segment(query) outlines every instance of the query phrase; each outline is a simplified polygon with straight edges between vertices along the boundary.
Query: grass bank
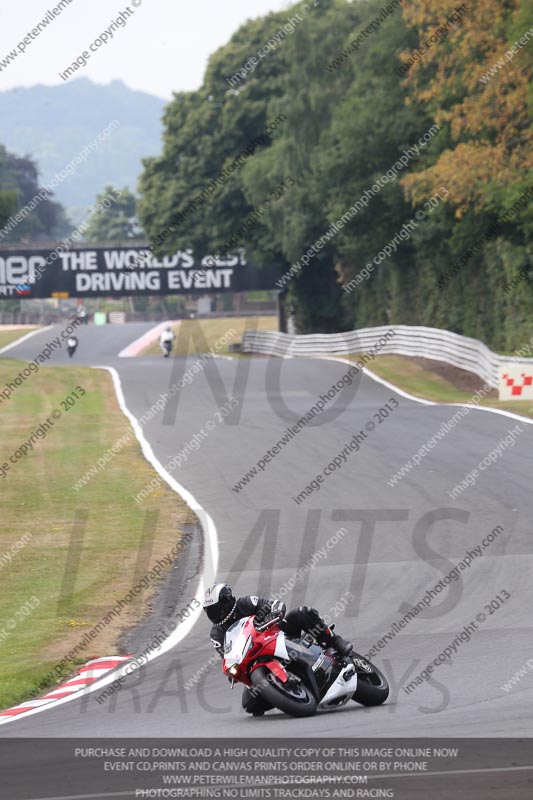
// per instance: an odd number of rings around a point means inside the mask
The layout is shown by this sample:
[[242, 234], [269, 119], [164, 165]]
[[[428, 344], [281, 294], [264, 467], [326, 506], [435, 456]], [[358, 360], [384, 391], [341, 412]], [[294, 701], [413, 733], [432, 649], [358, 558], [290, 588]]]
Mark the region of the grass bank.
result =
[[[175, 355], [185, 355], [205, 353], [214, 350], [217, 343], [223, 343], [215, 352], [228, 355], [230, 346], [241, 341], [245, 330], [249, 329], [268, 330], [278, 330], [278, 320], [276, 316], [262, 316], [260, 317], [232, 317], [184, 320], [177, 324], [174, 328], [176, 339], [173, 351]], [[160, 354], [159, 344], [155, 341], [143, 351], [140, 355], [151, 355]]]
[[[44, 367], [19, 387], [9, 401], [0, 406], [0, 476], [3, 503], [0, 533], [0, 708], [9, 707], [51, 686], [48, 674], [81, 640], [144, 575], [177, 544], [183, 523], [192, 521], [192, 515], [181, 499], [164, 484], [140, 506], [131, 500], [154, 475], [134, 436], [80, 492], [73, 491], [73, 485], [118, 439], [128, 433], [130, 425], [118, 407], [110, 375], [101, 369]], [[116, 643], [121, 631], [143, 617], [149, 599], [157, 587], [156, 575], [141, 592], [62, 670], [63, 677], [89, 658], [118, 653]], [[25, 363], [0, 359], [0, 386], [20, 371]], [[26, 456], [20, 449], [48, 418], [54, 423], [41, 436], [35, 435]]]
[[35, 330], [40, 326], [27, 326], [19, 328], [13, 328], [10, 326], [0, 326], [0, 349], [21, 338], [31, 331]]
[[[445, 403], [469, 403], [476, 389], [475, 384], [480, 386], [484, 383], [473, 376], [473, 386], [471, 391], [458, 388], [455, 382], [423, 366], [414, 359], [392, 355], [377, 356], [372, 362], [368, 362], [369, 370], [400, 388], [420, 398]], [[496, 397], [484, 397], [478, 405], [505, 410], [533, 418], [533, 401], [522, 400], [512, 401], [501, 401]], [[357, 360], [360, 356], [351, 354], [350, 359]], [[450, 374], [455, 371], [450, 367]]]

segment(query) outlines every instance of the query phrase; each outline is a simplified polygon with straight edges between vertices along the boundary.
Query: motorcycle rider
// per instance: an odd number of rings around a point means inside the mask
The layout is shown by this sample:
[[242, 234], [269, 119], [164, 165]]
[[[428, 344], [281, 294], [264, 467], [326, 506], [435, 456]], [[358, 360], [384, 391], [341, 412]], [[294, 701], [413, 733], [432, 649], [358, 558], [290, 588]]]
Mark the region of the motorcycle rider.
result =
[[[244, 617], [254, 615], [264, 621], [270, 616], [279, 618], [279, 626], [289, 638], [298, 638], [304, 631], [312, 636], [323, 648], [332, 648], [341, 659], [346, 658], [353, 649], [351, 644], [329, 628], [316, 609], [306, 606], [302, 606], [286, 614], [286, 607], [282, 600], [268, 600], [254, 596], [235, 597], [230, 586], [225, 583], [219, 583], [207, 590], [202, 607], [212, 624], [210, 635], [211, 643], [222, 658], [225, 633], [234, 622]], [[242, 700], [244, 710], [255, 715], [261, 715], [272, 707], [249, 689], [245, 689]]]
[[78, 346], [78, 338], [73, 335], [67, 339], [67, 349], [69, 358], [72, 358]]
[[88, 315], [86, 307], [82, 304], [80, 304], [77, 309], [77, 315], [78, 317], [84, 325], [88, 324]]
[[164, 357], [168, 357], [172, 349], [175, 338], [175, 336], [170, 326], [167, 326], [161, 334], [159, 342], [161, 349], [164, 353]]

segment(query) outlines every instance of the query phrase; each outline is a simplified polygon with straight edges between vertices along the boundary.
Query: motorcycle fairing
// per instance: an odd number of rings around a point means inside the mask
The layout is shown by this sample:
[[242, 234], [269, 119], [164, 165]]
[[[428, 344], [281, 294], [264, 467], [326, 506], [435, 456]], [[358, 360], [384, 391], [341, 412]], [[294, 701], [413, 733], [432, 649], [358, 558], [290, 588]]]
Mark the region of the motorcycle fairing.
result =
[[286, 671], [278, 660], [272, 659], [273, 660], [264, 661], [262, 660], [255, 663], [251, 668], [250, 673], [254, 671], [260, 667], [265, 667], [271, 671], [278, 679], [285, 683], [290, 679]]
[[242, 661], [243, 655], [249, 648], [248, 640], [250, 639], [249, 635], [245, 629], [247, 620], [244, 617], [232, 625], [226, 633], [224, 645], [224, 662], [229, 666], [234, 664], [238, 664]]
[[322, 699], [319, 704], [319, 708], [327, 708], [333, 705], [337, 707], [348, 702], [350, 700], [357, 688], [357, 672], [346, 680], [343, 676], [348, 671], [344, 668], [339, 674]]

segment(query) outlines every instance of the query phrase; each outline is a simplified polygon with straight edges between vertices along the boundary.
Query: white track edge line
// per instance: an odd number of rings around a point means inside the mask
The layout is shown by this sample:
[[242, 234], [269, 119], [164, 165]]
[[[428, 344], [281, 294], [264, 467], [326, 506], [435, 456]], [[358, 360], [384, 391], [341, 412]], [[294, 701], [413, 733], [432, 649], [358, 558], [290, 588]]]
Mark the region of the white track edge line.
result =
[[[126, 406], [119, 375], [114, 368], [105, 366], [96, 368], [108, 370], [112, 376], [120, 408], [130, 421], [140, 444], [143, 454], [161, 476], [185, 501], [203, 522], [202, 516], [207, 524], [202, 526], [212, 551], [213, 566], [212, 579], [214, 580], [218, 563], [218, 542], [216, 528], [212, 519], [191, 494], [168, 473], [156, 458], [151, 447], [145, 438], [139, 423]], [[442, 403], [422, 399], [408, 393], [372, 372], [366, 366], [361, 370], [372, 379], [406, 398], [425, 405], [436, 406], [465, 407], [480, 411], [486, 411], [533, 424], [533, 420], [503, 410], [458, 403]], [[101, 688], [119, 678], [124, 672], [126, 666], [112, 671], [107, 677], [100, 680], [83, 690], [76, 692], [69, 696], [28, 711], [16, 716], [0, 719], [0, 725], [6, 724], [67, 702]], [[176, 646], [190, 631], [201, 615], [202, 610], [198, 609], [189, 619], [177, 626], [176, 630], [165, 641], [157, 653], [153, 653], [146, 657], [146, 664]], [[320, 360], [328, 360], [354, 366], [354, 361], [336, 356], [317, 356], [310, 357]], [[206, 581], [203, 573], [196, 595], [200, 601], [205, 586], [212, 581]], [[23, 339], [44, 329], [27, 334]], [[286, 355], [281, 358], [294, 358]], [[229, 356], [227, 360], [236, 360]], [[115, 671], [121, 673], [115, 677]], [[19, 344], [22, 340], [16, 340]]]
[[50, 325], [48, 326], [39, 328], [24, 335], [18, 339], [0, 349], [0, 355], [15, 347], [19, 345], [28, 339], [37, 334], [42, 333], [49, 330], [52, 330], [54, 326]]
[[[157, 324], [152, 328], [151, 328], [132, 342], [131, 342], [118, 353], [118, 357], [123, 358], [130, 357], [134, 357], [138, 355], [137, 353], [133, 353], [127, 352], [132, 348], [142, 345], [146, 347], [154, 340], [158, 337], [160, 330], [164, 329], [167, 326], [172, 325], [172, 321], [168, 320]], [[153, 340], [143, 341], [146, 339], [151, 335], [149, 334], [153, 334]]]
[[[392, 390], [401, 396], [419, 403], [432, 406], [468, 408], [472, 410], [493, 413], [504, 416], [531, 424], [533, 424], [533, 419], [528, 418], [518, 414], [501, 409], [498, 409], [466, 403], [446, 403], [428, 400], [417, 397], [403, 390], [372, 372], [368, 367], [363, 367], [362, 371], [370, 378]], [[354, 366], [355, 362], [349, 360], [344, 358], [333, 356], [315, 356], [320, 360], [330, 360]]]
[[[192, 612], [189, 618], [178, 624], [176, 628], [157, 649], [144, 656], [144, 663], [138, 668], [142, 669], [146, 664], [177, 646], [192, 629], [202, 614], [201, 604], [205, 590], [215, 580], [218, 564], [218, 540], [216, 527], [211, 517], [188, 490], [175, 480], [159, 462], [146, 438], [138, 421], [128, 409], [125, 400], [119, 374], [114, 368], [106, 366], [94, 367], [108, 371], [111, 375], [120, 408], [129, 421], [140, 444], [143, 455], [156, 471], [165, 481], [187, 504], [199, 518], [205, 539], [205, 552], [202, 574], [194, 597], [200, 601], [200, 606]], [[133, 673], [127, 670], [132, 662], [128, 661], [124, 665], [112, 670], [104, 677], [98, 680], [86, 688], [79, 690], [64, 698], [59, 699], [17, 715], [0, 719], [0, 726], [17, 721], [49, 709], [54, 708], [100, 689], [121, 677]]]
[[[449, 407], [469, 408], [471, 410], [493, 413], [524, 422], [533, 425], [533, 419], [528, 418], [518, 414], [501, 409], [499, 409], [467, 403], [447, 403], [427, 400], [413, 395], [377, 375], [365, 366], [361, 371], [374, 381], [385, 386], [401, 396], [424, 405], [432, 406]], [[278, 357], [286, 359], [300, 358], [310, 360], [323, 360], [334, 361], [352, 366], [356, 365], [355, 362], [348, 359], [336, 356], [323, 356], [318, 354], [315, 356], [305, 356], [273, 355], [269, 357]], [[254, 353], [248, 354], [253, 357]]]

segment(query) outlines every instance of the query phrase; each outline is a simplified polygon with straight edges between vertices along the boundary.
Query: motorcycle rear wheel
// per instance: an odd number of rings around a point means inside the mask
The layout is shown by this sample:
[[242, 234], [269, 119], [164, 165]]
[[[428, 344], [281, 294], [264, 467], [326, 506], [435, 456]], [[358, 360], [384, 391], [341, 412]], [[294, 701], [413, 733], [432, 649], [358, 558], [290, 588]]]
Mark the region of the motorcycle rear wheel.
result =
[[296, 717], [303, 717], [315, 715], [317, 708], [317, 703], [315, 698], [304, 684], [298, 684], [298, 690], [285, 688], [284, 684], [278, 679], [265, 667], [258, 667], [251, 673], [250, 678], [253, 684], [257, 689], [263, 699], [286, 714]]

